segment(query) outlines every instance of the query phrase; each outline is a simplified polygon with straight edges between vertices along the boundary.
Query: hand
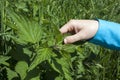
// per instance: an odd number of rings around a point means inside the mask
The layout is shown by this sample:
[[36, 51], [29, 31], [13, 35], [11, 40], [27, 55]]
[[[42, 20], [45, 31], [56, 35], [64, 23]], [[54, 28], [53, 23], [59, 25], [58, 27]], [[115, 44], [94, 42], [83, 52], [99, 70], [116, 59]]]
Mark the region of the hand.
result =
[[94, 20], [71, 20], [61, 28], [60, 31], [62, 34], [70, 32], [71, 33], [75, 33], [73, 35], [69, 36], [68, 36], [64, 39], [64, 43], [66, 44], [71, 43], [73, 43], [77, 41], [86, 40], [91, 38], [94, 37], [98, 29], [98, 21]]

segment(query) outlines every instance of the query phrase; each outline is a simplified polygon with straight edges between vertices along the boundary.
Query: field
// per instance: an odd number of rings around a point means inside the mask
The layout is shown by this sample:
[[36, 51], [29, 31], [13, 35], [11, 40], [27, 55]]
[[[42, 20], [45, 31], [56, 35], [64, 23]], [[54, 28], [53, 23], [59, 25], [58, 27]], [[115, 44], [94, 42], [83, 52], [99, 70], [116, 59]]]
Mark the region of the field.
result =
[[0, 0], [0, 80], [120, 80], [120, 51], [113, 50], [107, 49], [101, 46], [95, 45], [91, 43], [87, 42], [82, 42], [71, 44], [63, 44], [63, 40], [65, 36], [70, 35], [68, 34], [62, 35], [59, 31], [60, 27], [70, 20], [71, 19], [102, 19], [116, 22], [120, 23], [120, 0]]

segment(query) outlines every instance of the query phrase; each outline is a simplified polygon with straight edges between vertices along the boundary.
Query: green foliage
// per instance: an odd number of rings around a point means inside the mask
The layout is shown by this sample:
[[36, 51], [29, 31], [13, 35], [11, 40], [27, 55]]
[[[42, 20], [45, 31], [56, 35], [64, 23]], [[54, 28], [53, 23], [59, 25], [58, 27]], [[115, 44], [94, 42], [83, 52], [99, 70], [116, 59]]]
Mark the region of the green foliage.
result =
[[1, 55], [0, 58], [0, 64], [2, 64], [8, 66], [9, 66], [9, 63], [5, 62], [11, 58], [12, 57], [4, 56]]
[[119, 16], [120, 17], [119, 11], [120, 13], [120, 1], [118, 0], [82, 0], [70, 0], [72, 1], [66, 0], [17, 0], [19, 1], [13, 0], [1, 0], [0, 3], [0, 12], [1, 10], [0, 17], [1, 20], [0, 25], [0, 80], [119, 80], [120, 78], [120, 52], [111, 50], [85, 42], [78, 42], [74, 44], [63, 44], [63, 40], [65, 36], [70, 34], [67, 34], [63, 35], [59, 32], [59, 28], [71, 19], [91, 19], [98, 18], [115, 21], [120, 22]]
[[14, 77], [18, 77], [17, 73], [12, 70], [8, 68], [6, 68], [7, 72], [7, 76], [8, 80], [12, 80]]
[[15, 23], [11, 23], [7, 22], [10, 23], [7, 25], [16, 30], [16, 35], [17, 33], [16, 37], [12, 36], [12, 38], [16, 40], [17, 42], [21, 44], [32, 43], [32, 44], [35, 43], [39, 42], [41, 38], [42, 31], [40, 27], [39, 26], [38, 22], [32, 21], [31, 20], [26, 18], [23, 16], [19, 16], [12, 11], [14, 10], [9, 9], [8, 12], [9, 13], [11, 14], [8, 14], [12, 19], [14, 22]]
[[52, 49], [47, 48], [43, 48], [43, 49], [38, 50], [37, 54], [35, 58], [32, 62], [29, 68], [29, 70], [31, 70], [36, 67], [39, 63], [41, 63], [46, 60], [49, 60], [50, 59], [52, 54], [53, 54], [51, 50]]
[[15, 67], [15, 71], [19, 74], [22, 80], [24, 80], [25, 76], [26, 78], [28, 68], [28, 64], [24, 61], [19, 61], [16, 65]]

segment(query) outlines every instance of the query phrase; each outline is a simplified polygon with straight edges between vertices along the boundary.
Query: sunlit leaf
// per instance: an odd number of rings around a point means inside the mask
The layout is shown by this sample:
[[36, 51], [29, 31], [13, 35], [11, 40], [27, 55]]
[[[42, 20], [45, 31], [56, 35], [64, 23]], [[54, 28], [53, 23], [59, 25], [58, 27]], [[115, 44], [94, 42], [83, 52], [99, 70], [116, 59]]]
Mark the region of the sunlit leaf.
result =
[[31, 70], [36, 67], [36, 66], [42, 62], [51, 58], [51, 56], [53, 53], [50, 48], [42, 48], [44, 49], [39, 49], [35, 58], [31, 64], [29, 68], [29, 70]]
[[59, 76], [54, 79], [56, 80], [63, 80], [63, 77]]
[[7, 76], [8, 80], [12, 80], [14, 77], [18, 77], [17, 73], [14, 71], [8, 68], [6, 68], [7, 72]]
[[9, 66], [9, 63], [5, 62], [11, 58], [10, 56], [0, 56], [0, 64], [3, 64]]
[[15, 69], [15, 71], [19, 74], [22, 80], [26, 77], [27, 73], [28, 65], [25, 61], [20, 61], [16, 64]]
[[22, 45], [22, 43], [25, 44], [32, 43], [36, 43], [40, 41], [42, 35], [42, 31], [40, 26], [37, 21], [36, 23], [34, 20], [28, 19], [27, 18], [20, 15], [19, 15], [10, 9], [10, 10], [7, 11], [10, 13], [9, 15], [12, 19], [14, 22], [14, 24], [12, 25], [8, 25], [11, 26], [11, 28], [15, 29], [13, 27], [17, 27], [15, 28], [17, 32], [17, 36], [15, 40], [18, 42], [20, 42]]
[[71, 53], [75, 52], [77, 46], [70, 44], [65, 44], [67, 45], [63, 45], [62, 48], [63, 50], [69, 53]]
[[40, 80], [39, 76], [35, 77], [29, 80]]
[[30, 58], [32, 54], [32, 50], [31, 52], [28, 48], [24, 48], [23, 50], [25, 54], [27, 54]]

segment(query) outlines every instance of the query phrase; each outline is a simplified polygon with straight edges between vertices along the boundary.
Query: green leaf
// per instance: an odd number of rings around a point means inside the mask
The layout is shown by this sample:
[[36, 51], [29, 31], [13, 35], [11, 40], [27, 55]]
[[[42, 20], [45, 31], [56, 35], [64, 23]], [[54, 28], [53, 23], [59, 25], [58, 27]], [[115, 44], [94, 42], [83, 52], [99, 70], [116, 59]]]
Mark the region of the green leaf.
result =
[[26, 7], [26, 3], [22, 2], [18, 2], [20, 3], [16, 3], [15, 6], [20, 9], [24, 9]]
[[26, 77], [25, 80], [41, 80], [39, 79], [40, 77], [40, 69], [38, 68], [34, 68], [34, 69], [28, 72]]
[[[47, 43], [50, 48], [52, 46], [55, 45], [55, 38], [54, 40], [53, 36], [51, 36], [47, 38], [49, 39]], [[53, 35], [52, 33], [51, 35]]]
[[17, 37], [13, 39], [21, 44], [26, 44], [30, 43], [34, 44], [40, 41], [42, 36], [41, 37], [42, 33], [42, 29], [39, 25], [38, 22], [35, 21], [31, 19], [26, 18], [25, 16], [19, 15], [16, 13], [11, 9], [6, 11], [11, 14], [8, 15], [12, 18], [12, 20], [15, 22], [11, 23], [13, 22], [9, 22], [10, 25], [9, 25], [12, 29], [16, 29], [17, 36], [15, 36]]
[[53, 53], [51, 49], [49, 48], [42, 48], [44, 49], [39, 49], [35, 58], [31, 64], [29, 68], [29, 70], [31, 70], [37, 66], [39, 64], [46, 60], [50, 59]]
[[53, 58], [51, 63], [51, 60], [50, 59], [49, 63], [55, 71], [61, 74], [64, 73], [62, 69], [62, 65], [57, 62], [56, 59]]
[[57, 58], [53, 59], [52, 63], [50, 62], [49, 62], [52, 67], [56, 72], [60, 73], [60, 75], [65, 76], [63, 77], [67, 79], [65, 80], [73, 80], [71, 76], [70, 65], [71, 67], [70, 61], [69, 63], [70, 60], [66, 58], [64, 56], [60, 58], [61, 59]]
[[57, 43], [57, 44], [61, 44], [63, 42], [63, 38], [64, 38], [62, 34], [60, 32], [58, 27], [53, 27], [54, 29], [55, 39]]
[[63, 77], [59, 76], [54, 79], [56, 80], [63, 80]]
[[26, 77], [27, 73], [28, 65], [25, 61], [20, 61], [16, 64], [15, 69], [15, 71], [19, 74], [22, 80]]
[[71, 53], [75, 52], [77, 46], [70, 44], [66, 44], [62, 46], [62, 49], [66, 52]]
[[40, 80], [39, 76], [35, 77], [29, 80]]
[[60, 58], [62, 59], [57, 59], [57, 61], [60, 65], [61, 64], [63, 72], [62, 75], [68, 80], [73, 80], [71, 76], [70, 66], [68, 62], [67, 62], [65, 58]]
[[0, 64], [5, 64], [3, 65], [9, 66], [9, 63], [5, 62], [11, 58], [12, 57], [6, 56], [0, 56]]
[[7, 72], [7, 76], [8, 80], [12, 80], [14, 77], [18, 77], [17, 73], [14, 71], [8, 68], [6, 68]]
[[77, 70], [78, 74], [80, 74], [85, 71], [82, 61], [78, 61], [77, 68], [79, 69]]
[[27, 48], [23, 48], [23, 52], [30, 57], [31, 57], [32, 53], [32, 51], [31, 51]]

